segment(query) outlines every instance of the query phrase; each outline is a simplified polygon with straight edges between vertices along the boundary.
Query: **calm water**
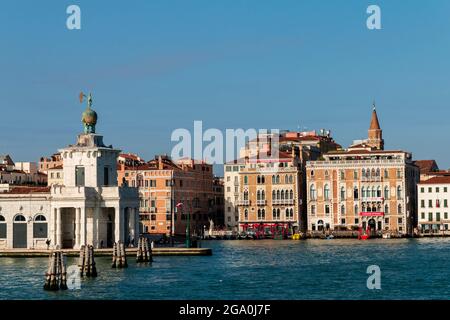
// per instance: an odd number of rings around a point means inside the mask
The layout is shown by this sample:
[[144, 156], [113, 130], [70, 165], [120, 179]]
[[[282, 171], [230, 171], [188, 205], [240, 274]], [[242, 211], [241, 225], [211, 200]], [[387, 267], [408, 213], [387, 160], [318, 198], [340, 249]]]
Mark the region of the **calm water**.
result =
[[[268, 241], [203, 241], [201, 247], [212, 247], [214, 256], [200, 257], [155, 257], [152, 266], [137, 265], [133, 259], [129, 259], [129, 268], [120, 270], [110, 269], [110, 258], [96, 258], [99, 274], [96, 279], [83, 279], [81, 290], [47, 292], [43, 290], [44, 278], [47, 262], [47, 258], [0, 258], [0, 299], [448, 299], [450, 295], [450, 238], [436, 239], [372, 240], [368, 241], [348, 240]], [[368, 290], [366, 286], [367, 277], [366, 268], [374, 264], [381, 267], [381, 290]], [[68, 264], [75, 263], [76, 259], [69, 259]]]

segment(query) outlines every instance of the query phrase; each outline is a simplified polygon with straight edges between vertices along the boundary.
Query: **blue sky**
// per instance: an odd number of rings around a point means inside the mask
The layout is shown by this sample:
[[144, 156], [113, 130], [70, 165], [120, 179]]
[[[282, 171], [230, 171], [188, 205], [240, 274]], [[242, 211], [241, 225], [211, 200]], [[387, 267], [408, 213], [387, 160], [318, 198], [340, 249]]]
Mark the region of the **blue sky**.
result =
[[[170, 153], [173, 144], [170, 140], [171, 131], [177, 128], [193, 129], [193, 120], [203, 120], [203, 128], [231, 128], [330, 129], [337, 142], [347, 147], [354, 139], [366, 138], [372, 103], [375, 98], [387, 148], [410, 150], [416, 159], [436, 158], [441, 168], [450, 168], [450, 139], [448, 120], [450, 116], [450, 2], [446, 0], [420, 1], [302, 1], [298, 0], [266, 1], [219, 0], [149, 1], [44, 1], [38, 2], [17, 0], [0, 3], [0, 94], [1, 122], [0, 153], [10, 153], [16, 161], [33, 161], [73, 142], [82, 130], [80, 119], [84, 106], [79, 104], [77, 96], [80, 91], [94, 92], [94, 108], [100, 115], [97, 132], [104, 135], [106, 143], [149, 159], [158, 153]], [[66, 29], [66, 7], [71, 4], [79, 4], [82, 14], [82, 29], [74, 31]], [[380, 5], [382, 12], [382, 30], [368, 30], [366, 7], [371, 4]]]

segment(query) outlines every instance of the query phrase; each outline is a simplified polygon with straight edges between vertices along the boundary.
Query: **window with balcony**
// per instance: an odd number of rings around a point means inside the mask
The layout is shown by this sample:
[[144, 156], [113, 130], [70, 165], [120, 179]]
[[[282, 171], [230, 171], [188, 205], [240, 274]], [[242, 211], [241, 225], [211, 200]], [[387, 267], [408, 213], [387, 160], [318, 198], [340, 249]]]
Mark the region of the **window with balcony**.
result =
[[386, 186], [384, 189], [384, 197], [385, 199], [389, 199], [389, 187]]
[[397, 197], [398, 199], [402, 199], [402, 190], [401, 186], [398, 186], [397, 189]]
[[312, 200], [316, 200], [316, 190], [314, 185], [312, 184], [310, 187], [310, 199]]
[[330, 198], [330, 190], [328, 184], [325, 184], [324, 189], [324, 198], [325, 200], [329, 200]]

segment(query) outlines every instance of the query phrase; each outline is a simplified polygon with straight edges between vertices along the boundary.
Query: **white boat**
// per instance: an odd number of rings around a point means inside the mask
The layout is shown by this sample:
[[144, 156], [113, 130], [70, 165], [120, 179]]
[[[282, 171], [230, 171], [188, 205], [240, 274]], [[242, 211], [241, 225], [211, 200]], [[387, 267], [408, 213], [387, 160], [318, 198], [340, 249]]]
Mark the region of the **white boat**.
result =
[[391, 238], [391, 234], [389, 233], [384, 233], [382, 236], [382, 238], [386, 239], [390, 239]]

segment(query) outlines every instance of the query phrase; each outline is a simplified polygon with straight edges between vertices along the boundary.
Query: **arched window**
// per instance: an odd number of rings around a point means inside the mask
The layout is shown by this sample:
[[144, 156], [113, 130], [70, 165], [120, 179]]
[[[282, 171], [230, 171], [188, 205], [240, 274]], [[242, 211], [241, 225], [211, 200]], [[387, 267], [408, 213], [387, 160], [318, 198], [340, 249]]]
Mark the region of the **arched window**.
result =
[[379, 185], [377, 188], [377, 197], [379, 197], [380, 199], [381, 195], [381, 188]]
[[341, 180], [345, 180], [345, 174], [344, 170], [341, 170], [340, 173], [340, 178]]
[[44, 215], [39, 214], [35, 217], [33, 225], [33, 237], [36, 238], [47, 238], [48, 234], [48, 225], [46, 219]]
[[257, 214], [258, 220], [261, 220], [261, 209], [258, 209]]
[[376, 196], [376, 191], [375, 187], [372, 187], [372, 193], [371, 194], [372, 198], [375, 198]]
[[387, 214], [389, 213], [389, 206], [386, 204], [384, 207], [384, 213]]
[[261, 176], [261, 180], [262, 184], [265, 184], [265, 176]]
[[344, 200], [345, 200], [345, 189], [342, 185], [341, 190], [340, 194], [341, 192], [341, 201]]
[[354, 187], [354, 199], [358, 199], [358, 188], [356, 187]]
[[376, 176], [379, 177], [380, 177], [380, 170], [378, 167], [376, 170]]
[[261, 200], [265, 200], [265, 192], [263, 189], [261, 192]]
[[398, 208], [397, 212], [398, 214], [402, 214], [402, 208], [401, 204], [399, 204], [397, 210]]
[[26, 222], [26, 218], [22, 215], [21, 214], [17, 215], [14, 219], [14, 222]]
[[245, 209], [244, 212], [244, 219], [247, 220], [248, 220], [248, 209]]
[[385, 169], [384, 172], [384, 178], [389, 178], [389, 173], [387, 169]]
[[289, 177], [289, 183], [292, 184], [293, 182], [293, 177], [291, 174]]
[[293, 217], [293, 210], [291, 207], [290, 212], [290, 218], [292, 221]]
[[357, 215], [359, 214], [358, 208], [359, 210], [358, 205], [355, 205], [354, 208], [354, 214]]
[[248, 184], [248, 176], [244, 176], [244, 184]]
[[375, 177], [376, 175], [375, 169], [372, 169], [371, 174], [372, 177]]
[[244, 200], [248, 200], [248, 191], [244, 191]]
[[313, 183], [310, 187], [310, 198], [311, 200], [315, 200], [316, 198], [316, 190], [314, 185]]
[[272, 184], [275, 184], [276, 182], [276, 180], [275, 175], [272, 175]]
[[288, 184], [289, 183], [289, 179], [288, 175], [285, 175], [284, 181], [285, 179], [285, 184]]
[[285, 215], [286, 219], [289, 219], [289, 210], [287, 207], [285, 210]]
[[3, 222], [5, 222], [6, 221], [3, 215], [0, 215], [0, 223]]
[[275, 200], [276, 198], [276, 193], [274, 189], [272, 192], [272, 200]]
[[365, 198], [366, 196], [366, 191], [365, 187], [362, 187], [361, 190], [362, 198]]
[[330, 192], [330, 190], [328, 184], [325, 184], [324, 189], [324, 198], [325, 200], [329, 200]]
[[46, 220], [45, 216], [40, 214], [36, 216], [34, 220], [35, 221], [41, 222], [45, 222]]
[[261, 182], [260, 176], [257, 176], [257, 184], [260, 184]]
[[385, 199], [389, 199], [389, 187], [387, 186], [385, 186], [384, 191], [384, 197]]
[[262, 219], [265, 220], [265, 209], [262, 209], [261, 216]]
[[273, 209], [272, 214], [274, 220], [277, 220], [278, 219], [276, 213], [276, 209]]
[[257, 192], [257, 200], [261, 200], [261, 196], [260, 191], [259, 189]]
[[281, 212], [279, 208], [277, 210], [277, 216], [279, 220], [281, 217]]
[[398, 186], [397, 189], [397, 197], [398, 199], [402, 199], [402, 190], [401, 186]]
[[367, 210], [365, 204], [363, 204], [362, 207], [362, 212], [367, 212], [368, 209], [370, 209], [370, 206]]
[[343, 204], [341, 207], [341, 215], [345, 215], [345, 207]]
[[290, 199], [293, 200], [293, 190], [290, 190]]
[[284, 197], [285, 193], [283, 189], [281, 192], [281, 199], [284, 200]]
[[377, 207], [377, 212], [381, 212], [381, 204], [378, 204]]
[[362, 170], [362, 177], [365, 177], [366, 176], [366, 172], [364, 168]]
[[311, 205], [311, 213], [310, 211], [311, 215], [315, 215], [316, 211], [315, 213], [316, 209], [316, 206], [315, 205]]
[[280, 177], [278, 174], [276, 177], [276, 184], [279, 184], [280, 182]]

